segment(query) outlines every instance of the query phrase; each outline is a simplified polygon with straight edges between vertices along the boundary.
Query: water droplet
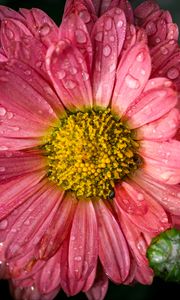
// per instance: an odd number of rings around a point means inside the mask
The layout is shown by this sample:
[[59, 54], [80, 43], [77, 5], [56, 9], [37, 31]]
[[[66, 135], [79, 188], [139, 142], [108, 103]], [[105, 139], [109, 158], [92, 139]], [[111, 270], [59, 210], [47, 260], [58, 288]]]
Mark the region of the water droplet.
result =
[[6, 112], [6, 109], [2, 107], [0, 107], [0, 116], [5, 116]]
[[49, 25], [46, 23], [44, 24], [43, 24], [39, 30], [39, 33], [41, 36], [45, 36], [49, 34], [50, 33], [50, 29], [51, 29]]
[[1, 221], [0, 224], [0, 230], [5, 230], [6, 229], [8, 225], [8, 221], [5, 219]]
[[151, 22], [148, 22], [145, 29], [146, 29], [146, 31], [147, 35], [151, 35], [155, 34], [157, 29], [156, 30], [156, 26], [154, 22], [150, 21]]
[[30, 220], [29, 219], [25, 221], [24, 224], [25, 225], [27, 226], [30, 225]]
[[169, 52], [169, 50], [165, 47], [161, 47], [160, 50], [163, 55], [167, 55]]
[[82, 72], [82, 77], [84, 81], [87, 81], [89, 78], [89, 74], [86, 72]]
[[31, 76], [31, 70], [26, 70], [25, 69], [24, 74], [29, 76], [30, 74]]
[[70, 72], [72, 75], [78, 74], [76, 73], [78, 72], [77, 69], [75, 67], [71, 67]]
[[160, 43], [161, 39], [160, 41], [160, 38], [156, 38], [156, 40], [155, 40], [157, 44]]
[[14, 38], [14, 34], [13, 31], [7, 28], [6, 29], [6, 34], [8, 38], [12, 40]]
[[110, 41], [113, 42], [115, 41], [115, 38], [112, 34], [109, 38]]
[[122, 13], [122, 10], [120, 8], [116, 8], [115, 13], [119, 15], [123, 14]]
[[43, 63], [41, 62], [43, 61], [39, 61], [36, 63], [36, 67], [39, 68], [41, 67]]
[[71, 240], [74, 241], [76, 239], [75, 236], [71, 236]]
[[142, 193], [138, 193], [137, 198], [139, 201], [143, 201], [144, 199], [144, 195]]
[[8, 147], [6, 146], [2, 146], [4, 145], [0, 146], [0, 151], [8, 150]]
[[167, 172], [169, 171], [162, 173], [160, 176], [163, 180], [168, 181], [172, 175], [172, 172]]
[[109, 70], [111, 72], [113, 72], [116, 68], [116, 64], [114, 63], [110, 65]]
[[86, 23], [90, 22], [91, 18], [89, 12], [85, 10], [81, 10], [83, 11], [80, 11], [79, 15], [80, 17], [84, 22], [85, 23]]
[[12, 126], [11, 129], [15, 131], [19, 131], [20, 129], [20, 127], [16, 126]]
[[122, 27], [124, 23], [122, 20], [119, 20], [116, 25], [118, 28], [122, 28]]
[[141, 69], [141, 74], [144, 76], [146, 73], [145, 69]]
[[79, 263], [82, 259], [82, 257], [80, 256], [76, 256], [74, 259], [75, 261], [79, 261]]
[[107, 17], [106, 21], [105, 22], [105, 29], [107, 30], [111, 30], [112, 26], [112, 21], [111, 17]]
[[5, 171], [5, 167], [0, 167], [0, 172], [4, 172]]
[[167, 77], [170, 79], [172, 79], [172, 80], [177, 78], [179, 75], [179, 70], [175, 67], [173, 67], [169, 69], [167, 73]]
[[99, 31], [101, 32], [98, 32], [95, 36], [95, 40], [99, 42], [102, 42], [103, 38], [103, 32]]
[[127, 76], [126, 74], [125, 81], [129, 88], [135, 89], [139, 88], [140, 84], [138, 79], [134, 78], [132, 75], [128, 74]]
[[144, 52], [141, 52], [137, 55], [136, 60], [139, 62], [143, 62], [144, 58]]
[[70, 80], [69, 80], [65, 83], [65, 87], [68, 89], [72, 89], [76, 87], [76, 83], [74, 81]]
[[81, 44], [86, 43], [87, 39], [86, 35], [84, 31], [80, 29], [79, 29], [75, 31], [75, 34], [77, 42]]
[[57, 75], [58, 79], [62, 80], [64, 77], [65, 79], [66, 73], [64, 70], [59, 70], [61, 71], [57, 72]]
[[111, 54], [111, 47], [108, 45], [106, 45], [103, 49], [103, 54], [106, 58], [107, 57]]
[[7, 112], [7, 117], [9, 120], [13, 118], [13, 113], [11, 112]]

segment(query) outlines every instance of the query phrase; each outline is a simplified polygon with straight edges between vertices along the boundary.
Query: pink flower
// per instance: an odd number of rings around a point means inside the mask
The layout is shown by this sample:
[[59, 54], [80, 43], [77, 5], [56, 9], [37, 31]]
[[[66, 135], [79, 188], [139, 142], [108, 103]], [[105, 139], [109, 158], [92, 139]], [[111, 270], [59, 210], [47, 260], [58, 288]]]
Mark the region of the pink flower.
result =
[[[104, 298], [108, 287], [108, 278], [116, 283], [128, 284], [135, 281], [145, 284], [151, 284], [153, 277], [153, 272], [148, 265], [146, 250], [152, 238], [160, 232], [180, 223], [180, 160], [179, 156], [180, 142], [175, 139], [179, 124], [179, 112], [176, 107], [178, 82], [177, 78], [168, 75], [171, 60], [167, 58], [171, 47], [177, 52], [177, 31], [169, 16], [161, 11], [152, 1], [148, 1], [134, 11], [140, 28], [134, 25], [134, 14], [128, 1], [94, 1], [94, 6], [90, 0], [73, 1], [69, 0], [66, 5], [63, 21], [59, 29], [46, 14], [37, 9], [27, 10], [23, 9], [18, 13], [0, 6], [1, 29], [0, 68], [0, 242], [0, 277], [10, 279], [12, 292], [15, 299], [44, 300], [52, 300], [61, 288], [69, 295], [74, 295], [81, 291], [85, 292], [89, 300], [100, 300]], [[163, 64], [163, 77], [158, 77], [161, 70], [157, 53], [161, 53], [163, 48]], [[164, 39], [156, 45], [157, 39], [160, 35]], [[158, 19], [163, 21], [163, 26], [159, 27]], [[175, 58], [173, 67], [178, 68]], [[146, 28], [148, 38], [142, 27]]]

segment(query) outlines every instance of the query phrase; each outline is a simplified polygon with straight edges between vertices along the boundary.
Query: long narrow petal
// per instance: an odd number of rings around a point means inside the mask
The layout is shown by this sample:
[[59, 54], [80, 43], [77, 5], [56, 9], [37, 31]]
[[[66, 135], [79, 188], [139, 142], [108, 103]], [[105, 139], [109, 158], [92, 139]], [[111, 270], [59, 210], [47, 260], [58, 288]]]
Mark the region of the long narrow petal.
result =
[[[162, 87], [164, 88], [157, 88], [149, 90], [146, 92], [144, 92], [138, 100], [136, 104], [132, 105], [129, 109], [126, 115], [126, 116], [129, 120], [132, 129], [133, 128], [137, 128], [156, 120], [160, 118], [170, 111], [173, 107], [174, 108], [177, 103], [177, 93], [173, 89], [166, 87], [168, 88]], [[158, 108], [161, 107], [161, 109]]]
[[45, 175], [45, 171], [39, 171], [35, 172], [31, 173], [33, 174], [27, 175], [27, 174], [11, 181], [0, 185], [0, 219], [4, 218], [11, 212], [28, 199], [34, 193], [35, 193], [38, 187], [37, 185], [42, 179]]
[[125, 39], [126, 21], [124, 13], [119, 9], [116, 8], [109, 11], [100, 18], [98, 20], [95, 24], [92, 34], [93, 47], [94, 51], [93, 84], [93, 96], [95, 100], [96, 105], [108, 106], [110, 101], [114, 85], [116, 72], [117, 60]]
[[143, 125], [143, 126], [138, 128], [137, 133], [137, 139], [140, 140], [145, 140], [162, 141], [167, 140], [175, 136], [176, 133], [179, 127], [180, 114], [178, 109], [174, 109], [170, 110], [170, 112], [166, 114], [162, 117], [161, 118], [147, 124]]
[[0, 184], [4, 182], [7, 182], [13, 179], [15, 179], [26, 174], [33, 174], [31, 173], [35, 171], [42, 170], [45, 166], [45, 160], [41, 154], [37, 151], [25, 152], [16, 151], [11, 153], [6, 151], [2, 151], [1, 153], [0, 151]]
[[56, 212], [53, 219], [49, 225], [49, 227], [46, 232], [45, 231], [39, 242], [36, 248], [36, 257], [40, 258], [41, 259], [46, 259], [50, 257], [56, 253], [60, 247], [64, 239], [65, 239], [69, 232], [72, 224], [72, 220], [73, 220], [77, 202], [74, 196], [70, 194], [66, 194], [68, 195], [65, 195], [63, 200]]
[[86, 279], [87, 277], [92, 271], [95, 267], [97, 263], [98, 248], [97, 235], [97, 223], [94, 208], [91, 201], [83, 201], [83, 200], [78, 203], [73, 222], [70, 235], [69, 252], [69, 271], [72, 277], [78, 280], [81, 278]]
[[[91, 71], [92, 61], [92, 55], [93, 53], [91, 40], [87, 29], [86, 26], [83, 21], [80, 17], [73, 14], [66, 18], [64, 19], [60, 27], [59, 32], [59, 38], [63, 40], [67, 39], [80, 51], [84, 58], [86, 62], [88, 69], [89, 73]], [[72, 73], [74, 72], [72, 71], [76, 72], [74, 68], [71, 69]]]
[[141, 93], [149, 77], [151, 70], [151, 64], [149, 52], [145, 42], [141, 42], [124, 52], [122, 57], [118, 66], [116, 77], [117, 79], [112, 98], [112, 109], [121, 115], [125, 114], [125, 113], [129, 106], [133, 104], [136, 99]]
[[180, 214], [180, 187], [179, 185], [173, 186], [162, 183], [159, 182], [146, 174], [141, 175], [143, 176], [136, 176], [134, 179], [138, 184], [139, 185], [146, 191], [159, 203], [165, 208], [165, 210], [175, 215], [179, 216]]
[[129, 253], [125, 239], [118, 224], [110, 211], [106, 206], [102, 200], [99, 200], [95, 205], [95, 207], [99, 224], [99, 256], [103, 267], [105, 272], [109, 278], [113, 280], [114, 282], [119, 283], [123, 282], [126, 278], [129, 272], [130, 262]]
[[[50, 47], [47, 53], [46, 60], [46, 64], [49, 75], [59, 96], [63, 103], [66, 108], [71, 109], [83, 109], [84, 106], [92, 106], [92, 94], [90, 80], [90, 76], [83, 56], [79, 50], [66, 41], [60, 41], [59, 43]], [[82, 43], [87, 42], [83, 38], [81, 41]]]

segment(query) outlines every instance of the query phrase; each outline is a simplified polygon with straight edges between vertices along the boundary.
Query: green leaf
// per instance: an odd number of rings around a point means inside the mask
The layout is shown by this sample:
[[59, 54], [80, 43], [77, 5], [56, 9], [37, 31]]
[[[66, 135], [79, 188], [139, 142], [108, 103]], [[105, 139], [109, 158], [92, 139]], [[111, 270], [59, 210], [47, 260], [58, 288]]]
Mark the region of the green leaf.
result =
[[157, 237], [153, 238], [151, 243], [147, 251], [147, 259], [148, 257], [150, 267], [154, 270], [156, 276], [158, 276], [167, 281], [171, 281], [180, 283], [180, 230], [174, 229], [170, 229], [158, 235]]

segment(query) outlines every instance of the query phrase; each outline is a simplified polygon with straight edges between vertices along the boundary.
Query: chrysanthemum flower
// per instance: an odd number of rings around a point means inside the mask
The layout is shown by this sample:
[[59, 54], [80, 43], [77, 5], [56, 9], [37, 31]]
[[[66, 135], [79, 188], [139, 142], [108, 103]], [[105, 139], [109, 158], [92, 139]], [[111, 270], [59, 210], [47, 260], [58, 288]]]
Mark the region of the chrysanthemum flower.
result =
[[[0, 277], [10, 279], [14, 299], [43, 300], [52, 300], [61, 288], [70, 296], [83, 291], [90, 300], [102, 300], [106, 293], [109, 279], [116, 283], [128, 284], [134, 281], [138, 281], [143, 284], [151, 284], [154, 272], [148, 265], [146, 254], [147, 247], [154, 236], [180, 222], [180, 159], [179, 155], [180, 143], [174, 138], [179, 127], [179, 112], [177, 108], [177, 92], [175, 84], [165, 77], [152, 78], [152, 65], [149, 47], [154, 42], [148, 38], [144, 30], [132, 24], [134, 16], [128, 1], [94, 1], [94, 6], [90, 0], [67, 1], [63, 22], [59, 29], [47, 15], [38, 9], [27, 10], [22, 8], [18, 13], [4, 7], [0, 8], [1, 27], [0, 72], [0, 241]], [[135, 11], [140, 23], [147, 17], [140, 8]], [[168, 43], [174, 46], [174, 36]], [[96, 11], [101, 11], [101, 16], [97, 17]], [[159, 58], [153, 58], [159, 65]]]

